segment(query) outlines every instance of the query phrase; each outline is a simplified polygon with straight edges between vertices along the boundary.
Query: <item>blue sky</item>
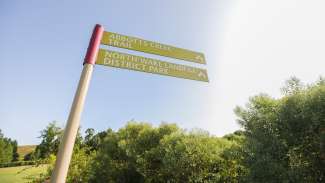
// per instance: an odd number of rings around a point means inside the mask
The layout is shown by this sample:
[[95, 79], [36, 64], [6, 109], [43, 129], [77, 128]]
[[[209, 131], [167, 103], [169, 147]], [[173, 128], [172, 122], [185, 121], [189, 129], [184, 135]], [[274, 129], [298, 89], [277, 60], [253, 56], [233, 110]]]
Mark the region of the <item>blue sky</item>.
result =
[[206, 55], [207, 66], [203, 66], [179, 60], [119, 49], [115, 50], [208, 69], [210, 83], [206, 83], [100, 66], [95, 67], [81, 122], [82, 130], [91, 127], [99, 131], [109, 128], [118, 129], [130, 120], [149, 122], [157, 124], [163, 121], [176, 123], [183, 128], [202, 128], [217, 136], [232, 132], [238, 129], [232, 109], [237, 105], [244, 105], [250, 96], [263, 92], [276, 97], [280, 96], [279, 88], [288, 77], [295, 75], [305, 82], [313, 82], [325, 72], [324, 55], [325, 29], [323, 18], [325, 14], [322, 9], [325, 4], [321, 1], [306, 2], [289, 0], [285, 1], [253, 1], [219, 0], [212, 1], [178, 0], [152, 1], [148, 0], [134, 1], [111, 1], [107, 0], [79, 1], [12, 1], [0, 1], [0, 86], [0, 127], [5, 135], [18, 140], [19, 144], [35, 144], [39, 142], [39, 131], [55, 119], [62, 128], [66, 121], [82, 68], [82, 64], [93, 26], [97, 23], [102, 24], [106, 30], [202, 52]]

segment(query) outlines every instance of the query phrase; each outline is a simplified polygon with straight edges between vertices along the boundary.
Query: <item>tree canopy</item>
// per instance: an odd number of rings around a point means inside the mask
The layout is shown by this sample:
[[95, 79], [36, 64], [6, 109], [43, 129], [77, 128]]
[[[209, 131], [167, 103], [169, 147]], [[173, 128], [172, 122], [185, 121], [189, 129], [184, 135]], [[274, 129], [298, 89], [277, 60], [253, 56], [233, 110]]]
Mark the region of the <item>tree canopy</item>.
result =
[[8, 163], [13, 161], [17, 161], [19, 157], [18, 153], [17, 152], [17, 141], [9, 138], [5, 137], [0, 128], [0, 164], [4, 163]]
[[266, 95], [253, 96], [245, 108], [237, 107], [235, 111], [239, 118], [239, 122], [245, 130], [246, 141], [243, 146], [245, 159], [243, 163], [249, 170], [247, 177], [248, 182], [321, 182], [325, 180], [324, 140], [325, 115], [325, 86], [323, 78], [312, 85], [306, 86], [302, 85], [300, 81], [295, 78], [288, 81], [283, 90], [285, 95], [278, 100]]
[[[202, 183], [231, 182], [235, 183], [242, 182], [256, 183], [265, 182], [325, 182], [325, 80], [321, 79], [313, 84], [305, 85], [296, 78], [292, 78], [286, 82], [285, 86], [281, 90], [284, 94], [279, 98], [273, 98], [265, 93], [250, 98], [246, 106], [234, 108], [242, 129], [221, 137], [214, 136], [203, 130], [195, 129], [189, 131], [180, 128], [175, 124], [162, 123], [158, 126], [154, 126], [149, 123], [131, 121], [117, 131], [110, 129], [97, 133], [93, 128], [86, 129], [84, 138], [78, 133], [74, 150], [68, 173], [67, 182], [72, 183], [90, 182], [143, 183], [177, 182]], [[37, 146], [34, 158], [39, 159], [51, 159], [53, 169], [55, 157], [61, 137], [62, 129], [56, 126], [56, 123], [50, 123], [41, 133], [42, 142]], [[0, 163], [14, 160], [14, 146], [16, 142], [4, 137], [0, 130]], [[41, 182], [51, 175], [51, 167], [47, 176], [42, 178]]]

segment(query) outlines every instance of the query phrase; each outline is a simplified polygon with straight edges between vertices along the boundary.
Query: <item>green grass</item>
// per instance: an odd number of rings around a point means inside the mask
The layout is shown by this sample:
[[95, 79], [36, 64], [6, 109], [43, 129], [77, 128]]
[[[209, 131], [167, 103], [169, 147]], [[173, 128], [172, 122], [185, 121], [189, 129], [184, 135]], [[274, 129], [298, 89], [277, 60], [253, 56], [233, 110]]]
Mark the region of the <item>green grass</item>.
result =
[[33, 166], [24, 166], [5, 168], [0, 168], [0, 182], [3, 183], [23, 183], [30, 182], [32, 177], [38, 177], [41, 173], [45, 173], [47, 169], [47, 165], [41, 165], [37, 167]]
[[37, 145], [24, 145], [22, 146], [18, 146], [17, 151], [19, 155], [19, 159], [22, 160], [23, 160], [25, 155], [35, 150], [36, 146]]

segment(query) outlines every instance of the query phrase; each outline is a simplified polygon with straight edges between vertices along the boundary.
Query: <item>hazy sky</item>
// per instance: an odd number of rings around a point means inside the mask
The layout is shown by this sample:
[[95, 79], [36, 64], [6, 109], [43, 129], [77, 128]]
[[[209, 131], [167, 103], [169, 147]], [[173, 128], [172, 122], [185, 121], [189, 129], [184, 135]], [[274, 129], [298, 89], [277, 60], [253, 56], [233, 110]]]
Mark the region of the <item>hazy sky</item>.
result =
[[319, 0], [247, 0], [243, 1], [229, 0], [177, 0], [154, 1], [150, 0], [134, 1], [94, 1], [20, 1], [6, 0], [0, 2], [0, 128], [6, 136], [17, 139], [19, 144], [35, 144], [39, 142], [39, 131], [55, 119], [62, 128], [66, 121], [82, 68], [82, 63], [93, 26], [97, 23], [102, 24], [106, 30], [202, 52], [206, 55], [207, 66], [168, 58], [119, 49], [113, 49], [120, 51], [207, 69], [211, 83], [206, 83], [106, 67], [96, 66], [94, 72], [81, 121], [82, 130], [91, 127], [99, 131], [109, 128], [118, 129], [130, 120], [149, 122], [157, 124], [163, 121], [176, 123], [183, 128], [202, 128], [216, 135], [221, 136], [239, 129], [233, 110], [236, 105], [244, 105], [250, 96], [263, 92], [276, 97], [280, 96], [279, 89], [290, 76], [296, 76], [306, 83], [315, 81], [319, 76], [325, 74], [325, 21], [325, 1]]

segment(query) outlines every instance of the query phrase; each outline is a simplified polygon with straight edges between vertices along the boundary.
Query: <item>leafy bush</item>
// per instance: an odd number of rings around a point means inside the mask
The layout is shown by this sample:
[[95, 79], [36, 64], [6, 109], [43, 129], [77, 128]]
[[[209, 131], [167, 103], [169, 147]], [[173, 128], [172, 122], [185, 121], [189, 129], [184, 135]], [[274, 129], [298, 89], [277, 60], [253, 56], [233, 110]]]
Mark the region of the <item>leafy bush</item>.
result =
[[[78, 134], [67, 178], [67, 183], [96, 182], [133, 183], [187, 182], [191, 183], [212, 182], [254, 182], [324, 182], [325, 176], [325, 80], [321, 79], [316, 83], [308, 86], [302, 85], [298, 79], [294, 78], [287, 82], [287, 86], [282, 89], [284, 96], [278, 99], [262, 94], [251, 98], [246, 107], [236, 107], [235, 112], [239, 118], [238, 121], [244, 130], [228, 134], [221, 138], [209, 135], [206, 131], [198, 130], [187, 131], [180, 129], [176, 124], [165, 124], [155, 127], [147, 123], [130, 122], [124, 127], [117, 131], [109, 130], [95, 134], [94, 129], [87, 129], [85, 139]], [[38, 153], [45, 154], [45, 161], [52, 162], [47, 174], [35, 179], [35, 182], [43, 182], [49, 178], [53, 169], [55, 158], [53, 154], [57, 151], [59, 136], [52, 138], [55, 130], [46, 129]]]
[[109, 182], [115, 180], [112, 182], [216, 182], [236, 182], [237, 178], [235, 175], [230, 179], [226, 172], [232, 167], [237, 172], [236, 162], [231, 160], [234, 164], [229, 163], [228, 160], [223, 158], [223, 151], [232, 147], [236, 143], [226, 139], [210, 136], [207, 132], [199, 130], [188, 132], [182, 130], [173, 124], [163, 124], [156, 128], [146, 123], [137, 123], [131, 122], [117, 132], [110, 131], [107, 135], [93, 162], [90, 182]]
[[244, 127], [245, 131], [246, 140], [244, 144], [244, 164], [249, 170], [247, 177], [248, 182], [324, 182], [325, 178], [325, 161], [322, 147], [324, 143], [322, 136], [324, 136], [325, 118], [325, 81], [322, 79], [314, 85], [304, 86], [294, 77], [292, 80], [287, 82], [287, 86], [283, 89], [285, 96], [279, 99], [274, 99], [266, 95], [261, 95], [251, 98], [249, 103], [246, 108], [237, 108], [236, 112], [239, 117], [239, 123]]

